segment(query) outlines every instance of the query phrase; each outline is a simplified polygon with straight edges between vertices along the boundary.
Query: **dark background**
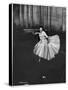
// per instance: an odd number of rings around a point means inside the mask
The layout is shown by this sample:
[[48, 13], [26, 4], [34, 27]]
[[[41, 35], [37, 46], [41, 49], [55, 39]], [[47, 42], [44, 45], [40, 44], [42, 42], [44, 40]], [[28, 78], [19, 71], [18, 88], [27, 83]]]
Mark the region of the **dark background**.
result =
[[[22, 83], [18, 83], [21, 82], [27, 82], [29, 84], [35, 84], [52, 83], [56, 83], [65, 82], [66, 80], [66, 21], [66, 9], [62, 7], [54, 7], [42, 6], [24, 5], [20, 5], [14, 4], [13, 7], [13, 43], [14, 47], [13, 52], [14, 56], [13, 63], [13, 69], [14, 73], [13, 77], [14, 83], [15, 85], [24, 84]], [[49, 61], [43, 59], [42, 58], [40, 64], [38, 61], [39, 57], [33, 54], [33, 50], [35, 45], [39, 40], [39, 39], [38, 35], [33, 35], [32, 32], [37, 31], [40, 27], [41, 25], [45, 31], [45, 29], [47, 29], [46, 33], [51, 36], [52, 35], [58, 34], [60, 38], [60, 50], [58, 54], [55, 58]], [[46, 76], [45, 80], [44, 78], [43, 80], [42, 76]]]

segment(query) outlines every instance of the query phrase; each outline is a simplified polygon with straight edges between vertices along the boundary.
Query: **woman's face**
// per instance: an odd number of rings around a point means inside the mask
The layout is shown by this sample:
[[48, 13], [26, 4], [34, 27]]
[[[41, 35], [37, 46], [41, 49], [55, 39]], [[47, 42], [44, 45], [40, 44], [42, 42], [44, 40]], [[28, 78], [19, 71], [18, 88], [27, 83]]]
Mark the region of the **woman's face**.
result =
[[42, 27], [40, 27], [40, 33], [42, 31]]

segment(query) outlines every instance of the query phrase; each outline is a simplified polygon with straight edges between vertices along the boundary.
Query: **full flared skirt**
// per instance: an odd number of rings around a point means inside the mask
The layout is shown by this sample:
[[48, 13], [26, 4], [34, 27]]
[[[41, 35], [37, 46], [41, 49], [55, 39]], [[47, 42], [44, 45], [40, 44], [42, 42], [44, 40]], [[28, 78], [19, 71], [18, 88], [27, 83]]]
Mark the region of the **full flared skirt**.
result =
[[50, 60], [55, 57], [56, 54], [58, 54], [60, 47], [60, 40], [58, 35], [53, 35], [55, 36], [49, 36], [49, 40], [47, 42], [47, 39], [43, 40], [40, 40], [35, 46], [33, 51], [35, 55], [37, 55], [42, 58], [49, 60]]

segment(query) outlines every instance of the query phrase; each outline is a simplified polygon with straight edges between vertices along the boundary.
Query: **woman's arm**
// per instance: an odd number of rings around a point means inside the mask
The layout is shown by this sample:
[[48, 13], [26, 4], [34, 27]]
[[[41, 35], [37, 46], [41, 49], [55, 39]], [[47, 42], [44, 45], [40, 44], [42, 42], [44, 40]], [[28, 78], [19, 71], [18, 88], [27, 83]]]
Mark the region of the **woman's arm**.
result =
[[32, 34], [36, 35], [40, 33], [38, 32], [32, 32]]
[[49, 35], [45, 34], [46, 38], [48, 38], [48, 36]]
[[35, 34], [39, 34], [39, 32], [35, 32], [34, 34], [37, 35]]
[[48, 34], [47, 36], [46, 32], [43, 32], [44, 36], [47, 38], [48, 38]]

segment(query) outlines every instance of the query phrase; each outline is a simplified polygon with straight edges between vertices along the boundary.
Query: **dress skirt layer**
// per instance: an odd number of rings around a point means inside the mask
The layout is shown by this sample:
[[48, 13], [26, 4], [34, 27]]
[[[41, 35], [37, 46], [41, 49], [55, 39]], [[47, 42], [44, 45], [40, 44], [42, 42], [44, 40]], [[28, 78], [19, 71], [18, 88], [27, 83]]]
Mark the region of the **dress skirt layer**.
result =
[[48, 40], [45, 38], [44, 40], [40, 40], [35, 46], [33, 51], [36, 56], [37, 54], [40, 58], [44, 58], [45, 59], [50, 60], [55, 57], [56, 54], [58, 54], [60, 47], [60, 40], [58, 35], [53, 35], [55, 36], [49, 36]]

